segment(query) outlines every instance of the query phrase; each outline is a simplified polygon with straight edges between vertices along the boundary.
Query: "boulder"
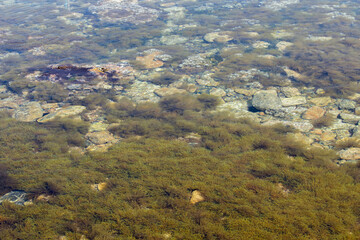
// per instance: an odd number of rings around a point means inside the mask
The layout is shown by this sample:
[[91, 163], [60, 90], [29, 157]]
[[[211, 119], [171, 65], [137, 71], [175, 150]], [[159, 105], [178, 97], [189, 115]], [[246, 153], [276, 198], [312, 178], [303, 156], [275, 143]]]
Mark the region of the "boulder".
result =
[[277, 94], [276, 90], [262, 90], [255, 93], [252, 100], [252, 106], [258, 110], [263, 111], [265, 110], [278, 109], [282, 107], [282, 103], [280, 99], [277, 95]]
[[38, 102], [30, 102], [23, 105], [15, 111], [13, 117], [18, 120], [20, 121], [29, 122], [35, 121], [37, 119], [43, 116], [43, 110], [41, 106]]

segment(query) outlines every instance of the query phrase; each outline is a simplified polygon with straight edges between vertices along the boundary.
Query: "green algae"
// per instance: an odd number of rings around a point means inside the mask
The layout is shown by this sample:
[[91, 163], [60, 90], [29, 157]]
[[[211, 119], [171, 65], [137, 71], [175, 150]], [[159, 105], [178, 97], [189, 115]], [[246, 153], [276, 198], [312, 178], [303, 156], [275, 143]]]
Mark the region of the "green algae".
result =
[[[294, 130], [281, 126], [263, 127], [248, 120], [213, 114], [205, 109], [201, 112], [188, 109], [180, 116], [163, 105], [159, 110], [155, 105], [142, 104], [127, 110], [130, 113], [121, 117], [122, 121], [114, 132], [125, 138], [120, 144], [115, 145], [107, 152], [90, 152], [83, 155], [67, 151], [68, 147], [74, 144], [71, 138], [75, 135], [83, 136], [87, 131], [86, 123], [63, 119], [43, 124], [17, 122], [4, 117], [0, 119], [0, 136], [1, 146], [0, 163], [8, 166], [0, 170], [5, 182], [4, 187], [10, 189], [15, 187], [14, 183], [6, 179], [12, 178], [17, 183], [16, 187], [30, 192], [34, 201], [32, 205], [23, 207], [4, 202], [0, 207], [0, 235], [1, 239], [20, 238], [35, 239], [55, 238], [64, 234], [70, 239], [77, 239], [83, 235], [91, 239], [141, 238], [150, 239], [169, 234], [175, 239], [205, 239], [209, 238], [228, 239], [241, 235], [249, 239], [255, 237], [296, 239], [303, 238], [344, 238], [351, 239], [359, 233], [357, 226], [359, 199], [358, 167], [337, 167], [333, 161], [337, 158], [333, 151], [306, 147], [285, 134]], [[193, 148], [179, 137], [191, 132], [198, 132], [201, 144]], [[191, 206], [189, 199], [193, 190], [199, 190], [206, 200]], [[106, 181], [107, 187], [101, 191], [93, 191], [89, 185]], [[50, 200], [44, 201], [37, 197], [43, 194], [50, 196]], [[20, 138], [18, 128], [22, 129]]]

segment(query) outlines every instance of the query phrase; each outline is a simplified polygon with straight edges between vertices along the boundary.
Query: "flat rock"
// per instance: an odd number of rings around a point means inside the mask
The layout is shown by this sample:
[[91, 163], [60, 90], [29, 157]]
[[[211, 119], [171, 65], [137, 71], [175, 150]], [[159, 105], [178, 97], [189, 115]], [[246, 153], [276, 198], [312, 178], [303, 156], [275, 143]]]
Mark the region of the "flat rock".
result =
[[276, 90], [262, 90], [255, 93], [252, 100], [252, 106], [258, 110], [264, 111], [265, 110], [277, 109], [281, 108], [282, 104], [282, 103], [280, 99], [277, 95], [277, 94]]
[[196, 82], [198, 84], [204, 86], [218, 86], [219, 84], [219, 82], [217, 82], [211, 78], [199, 78], [201, 79], [197, 79]]
[[332, 102], [332, 101], [331, 97], [319, 97], [317, 98], [313, 98], [309, 100], [312, 103], [318, 106], [323, 107], [321, 106], [326, 106]]
[[336, 133], [330, 131], [326, 131], [322, 133], [320, 137], [322, 141], [334, 141], [336, 137]]
[[100, 131], [98, 132], [94, 132], [88, 133], [86, 134], [86, 138], [92, 143], [98, 145], [109, 143], [112, 143], [116, 141], [116, 140], [112, 134], [107, 131]]
[[75, 105], [71, 106], [65, 107], [58, 109], [58, 110], [43, 117], [38, 119], [37, 121], [41, 123], [47, 122], [59, 117], [71, 117], [79, 114], [85, 110], [87, 108], [84, 106], [78, 105]]
[[154, 51], [144, 56], [140, 56], [136, 57], [136, 61], [137, 61], [141, 64], [147, 69], [150, 69], [162, 67], [165, 64], [160, 60], [156, 60], [155, 58], [159, 55], [163, 54], [162, 53], [161, 51]]
[[132, 87], [126, 90], [125, 96], [129, 97], [130, 98], [134, 101], [138, 103], [140, 102], [144, 102], [148, 101], [155, 102], [159, 101], [160, 97], [154, 93], [154, 92], [162, 87], [159, 86], [151, 83], [139, 81], [134, 81], [134, 83], [130, 86]]
[[258, 91], [255, 89], [251, 89], [237, 88], [232, 89], [237, 93], [240, 94], [247, 96], [251, 96], [255, 94]]
[[233, 37], [231, 36], [232, 32], [228, 31], [223, 31], [221, 32], [214, 32], [208, 33], [204, 36], [204, 40], [211, 43], [214, 42], [221, 43], [225, 43], [230, 41], [233, 40]]
[[360, 148], [347, 148], [349, 149], [339, 151], [338, 153], [341, 159], [346, 160], [359, 160], [360, 158]]
[[345, 112], [341, 113], [340, 112], [339, 116], [342, 120], [344, 123], [357, 124], [360, 120], [360, 116], [358, 116], [354, 114], [344, 113]]
[[304, 76], [297, 72], [288, 68], [284, 68], [283, 70], [285, 71], [288, 77], [292, 77], [298, 79], [303, 79], [304, 77]]
[[209, 95], [219, 96], [217, 97], [222, 97], [226, 96], [226, 91], [224, 89], [220, 88], [212, 88], [209, 93], [211, 94]]
[[302, 116], [302, 118], [309, 120], [314, 120], [319, 118], [323, 116], [324, 116], [324, 115], [326, 111], [320, 107], [316, 106], [314, 106], [310, 108], [306, 111], [305, 112]]
[[188, 40], [188, 38], [177, 35], [171, 35], [167, 36], [163, 36], [160, 38], [160, 42], [165, 45], [174, 45], [186, 43]]
[[294, 106], [299, 105], [306, 104], [306, 102], [307, 102], [305, 97], [303, 96], [293, 96], [295, 97], [285, 98], [281, 98], [282, 106], [286, 107], [290, 106]]
[[176, 94], [185, 94], [188, 92], [184, 89], [172, 88], [168, 88], [167, 87], [163, 88], [157, 89], [154, 91], [158, 96], [163, 97], [168, 96]]
[[281, 87], [281, 92], [288, 98], [297, 96], [301, 95], [301, 94], [297, 88], [293, 87], [283, 87], [282, 89]]
[[39, 102], [30, 102], [28, 103], [23, 105], [15, 111], [13, 117], [19, 121], [30, 122], [34, 121], [39, 118], [42, 117], [44, 112]]
[[4, 108], [15, 109], [19, 107], [20, 106], [16, 103], [10, 100], [1, 100], [0, 103], [0, 108]]

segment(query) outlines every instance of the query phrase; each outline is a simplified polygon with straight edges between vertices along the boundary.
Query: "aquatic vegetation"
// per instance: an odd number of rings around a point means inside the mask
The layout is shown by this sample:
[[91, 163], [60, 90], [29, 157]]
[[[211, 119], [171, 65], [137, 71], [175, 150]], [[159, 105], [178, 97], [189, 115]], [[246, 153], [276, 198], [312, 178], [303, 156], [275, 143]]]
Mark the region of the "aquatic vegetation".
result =
[[0, 194], [2, 194], [6, 193], [10, 191], [16, 187], [16, 184], [14, 180], [11, 176], [8, 175], [8, 169], [4, 164], [0, 164]]
[[159, 104], [162, 109], [169, 112], [172, 112], [183, 115], [186, 110], [196, 111], [200, 111], [201, 107], [201, 104], [198, 99], [197, 100], [194, 96], [188, 95], [183, 95], [177, 94], [179, 95], [172, 95], [162, 98]]
[[329, 113], [328, 113], [323, 116], [317, 119], [313, 120], [312, 121], [313, 126], [317, 128], [327, 127], [331, 126], [334, 122], [335, 120], [335, 116]]
[[202, 108], [206, 110], [210, 109], [214, 109], [220, 104], [221, 100], [220, 101], [219, 97], [207, 94], [202, 94], [198, 96], [197, 95], [197, 99], [203, 106]]
[[[193, 117], [191, 130], [199, 132], [204, 146], [192, 147], [185, 142], [169, 138], [177, 127], [185, 126], [185, 119], [173, 126], [170, 115], [165, 125], [161, 120], [128, 118], [115, 131], [127, 139], [105, 152], [96, 152], [80, 155], [43, 149], [34, 153], [33, 148], [45, 144], [37, 139], [42, 136], [47, 138], [46, 143], [59, 143], [59, 124], [34, 126], [1, 118], [0, 140], [21, 126], [25, 138], [14, 138], [1, 144], [1, 160], [5, 156], [13, 161], [8, 162], [8, 172], [18, 183], [18, 187], [32, 193], [35, 200], [33, 205], [19, 208], [6, 202], [0, 206], [1, 225], [0, 238], [22, 238], [25, 225], [29, 239], [40, 239], [65, 235], [74, 240], [82, 235], [91, 238], [157, 238], [168, 232], [174, 238], [188, 239], [205, 238], [209, 235], [227, 240], [239, 235], [249, 238], [253, 235], [294, 239], [306, 236], [319, 238], [346, 237], [351, 238], [350, 232], [357, 236], [356, 220], [359, 216], [359, 187], [355, 167], [335, 167], [333, 151], [305, 148], [286, 137], [282, 131], [263, 127], [248, 121], [209, 115], [200, 118], [198, 111], [197, 120]], [[189, 200], [193, 190], [199, 190], [205, 201], [192, 205]], [[101, 191], [93, 191], [89, 185], [105, 181], [108, 187]], [[46, 202], [35, 199], [43, 193], [53, 196]], [[74, 133], [75, 129], [62, 127], [61, 131]], [[130, 138], [141, 133], [143, 138]], [[61, 144], [68, 144], [63, 138]]]
[[149, 81], [155, 84], [162, 85], [168, 85], [179, 80], [181, 76], [168, 71], [165, 71], [157, 78], [152, 79]]
[[[293, 120], [291, 111], [307, 109], [319, 95], [348, 99], [359, 90], [359, 3], [354, 0], [341, 4], [326, 0], [322, 1], [256, 1], [211, 0], [205, 1], [130, 1], [114, 0], [72, 1], [70, 9], [64, 8], [63, 1], [0, 1], [0, 74], [2, 109], [0, 113], [0, 195], [16, 189], [25, 191], [32, 205], [18, 206], [6, 201], [0, 205], [0, 239], [215, 239], [307, 239], [356, 239], [360, 234], [360, 163], [340, 165], [336, 150], [360, 146], [357, 138], [345, 138], [326, 149], [297, 141], [293, 135], [299, 131], [285, 125], [263, 126], [256, 121], [267, 121], [268, 113], [240, 111], [258, 89], [270, 87], [289, 98], [280, 86], [299, 87], [289, 94], [312, 100], [298, 107], [289, 107], [291, 121], [302, 116], [297, 112]], [[50, 115], [55, 106], [78, 105], [85, 112], [69, 118], [56, 118], [43, 123], [16, 121], [10, 117], [30, 101], [35, 102]], [[117, 142], [103, 151], [93, 150], [90, 136], [105, 133]], [[331, 127], [336, 116], [327, 114], [311, 122], [315, 128]], [[188, 93], [166, 96], [157, 90], [166, 86]], [[216, 112], [221, 102], [238, 106], [234, 112]], [[311, 137], [318, 141], [323, 130], [312, 128]], [[329, 97], [323, 109], [339, 108]], [[352, 106], [346, 108], [354, 112], [360, 100], [355, 98]], [[173, 44], [172, 36], [182, 38], [183, 44]], [[348, 135], [356, 126], [355, 121], [344, 132]], [[222, 90], [223, 99], [209, 94]], [[302, 123], [312, 127], [308, 119], [301, 119]], [[233, 117], [241, 115], [250, 119]], [[344, 133], [339, 131], [337, 139]]]

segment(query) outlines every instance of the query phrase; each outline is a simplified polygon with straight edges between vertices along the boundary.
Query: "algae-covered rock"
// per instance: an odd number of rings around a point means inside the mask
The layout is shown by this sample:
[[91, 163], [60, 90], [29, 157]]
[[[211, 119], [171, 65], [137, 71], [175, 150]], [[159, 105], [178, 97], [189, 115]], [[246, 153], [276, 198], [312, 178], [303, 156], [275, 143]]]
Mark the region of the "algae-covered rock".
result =
[[221, 32], [214, 32], [208, 33], [204, 36], [204, 40], [210, 43], [214, 42], [221, 43], [225, 43], [230, 41], [233, 40], [233, 37], [231, 36], [232, 32], [228, 31], [223, 31]]
[[107, 143], [111, 143], [115, 141], [117, 141], [116, 140], [112, 134], [107, 131], [101, 131], [97, 132], [93, 132], [86, 134], [87, 139], [92, 143], [98, 145], [104, 144]]
[[277, 94], [276, 90], [261, 90], [254, 94], [254, 96], [252, 100], [252, 106], [258, 110], [265, 111], [263, 110], [268, 110], [277, 109], [281, 108], [282, 104], [281, 100], [280, 99], [277, 95]]
[[20, 121], [29, 122], [35, 121], [37, 119], [43, 116], [43, 110], [39, 102], [30, 102], [23, 105], [18, 109], [15, 111], [13, 117], [18, 120]]
[[85, 106], [75, 105], [72, 106], [64, 107], [37, 120], [38, 122], [42, 123], [47, 122], [53, 120], [58, 117], [69, 117], [77, 115], [84, 111], [86, 108]]

